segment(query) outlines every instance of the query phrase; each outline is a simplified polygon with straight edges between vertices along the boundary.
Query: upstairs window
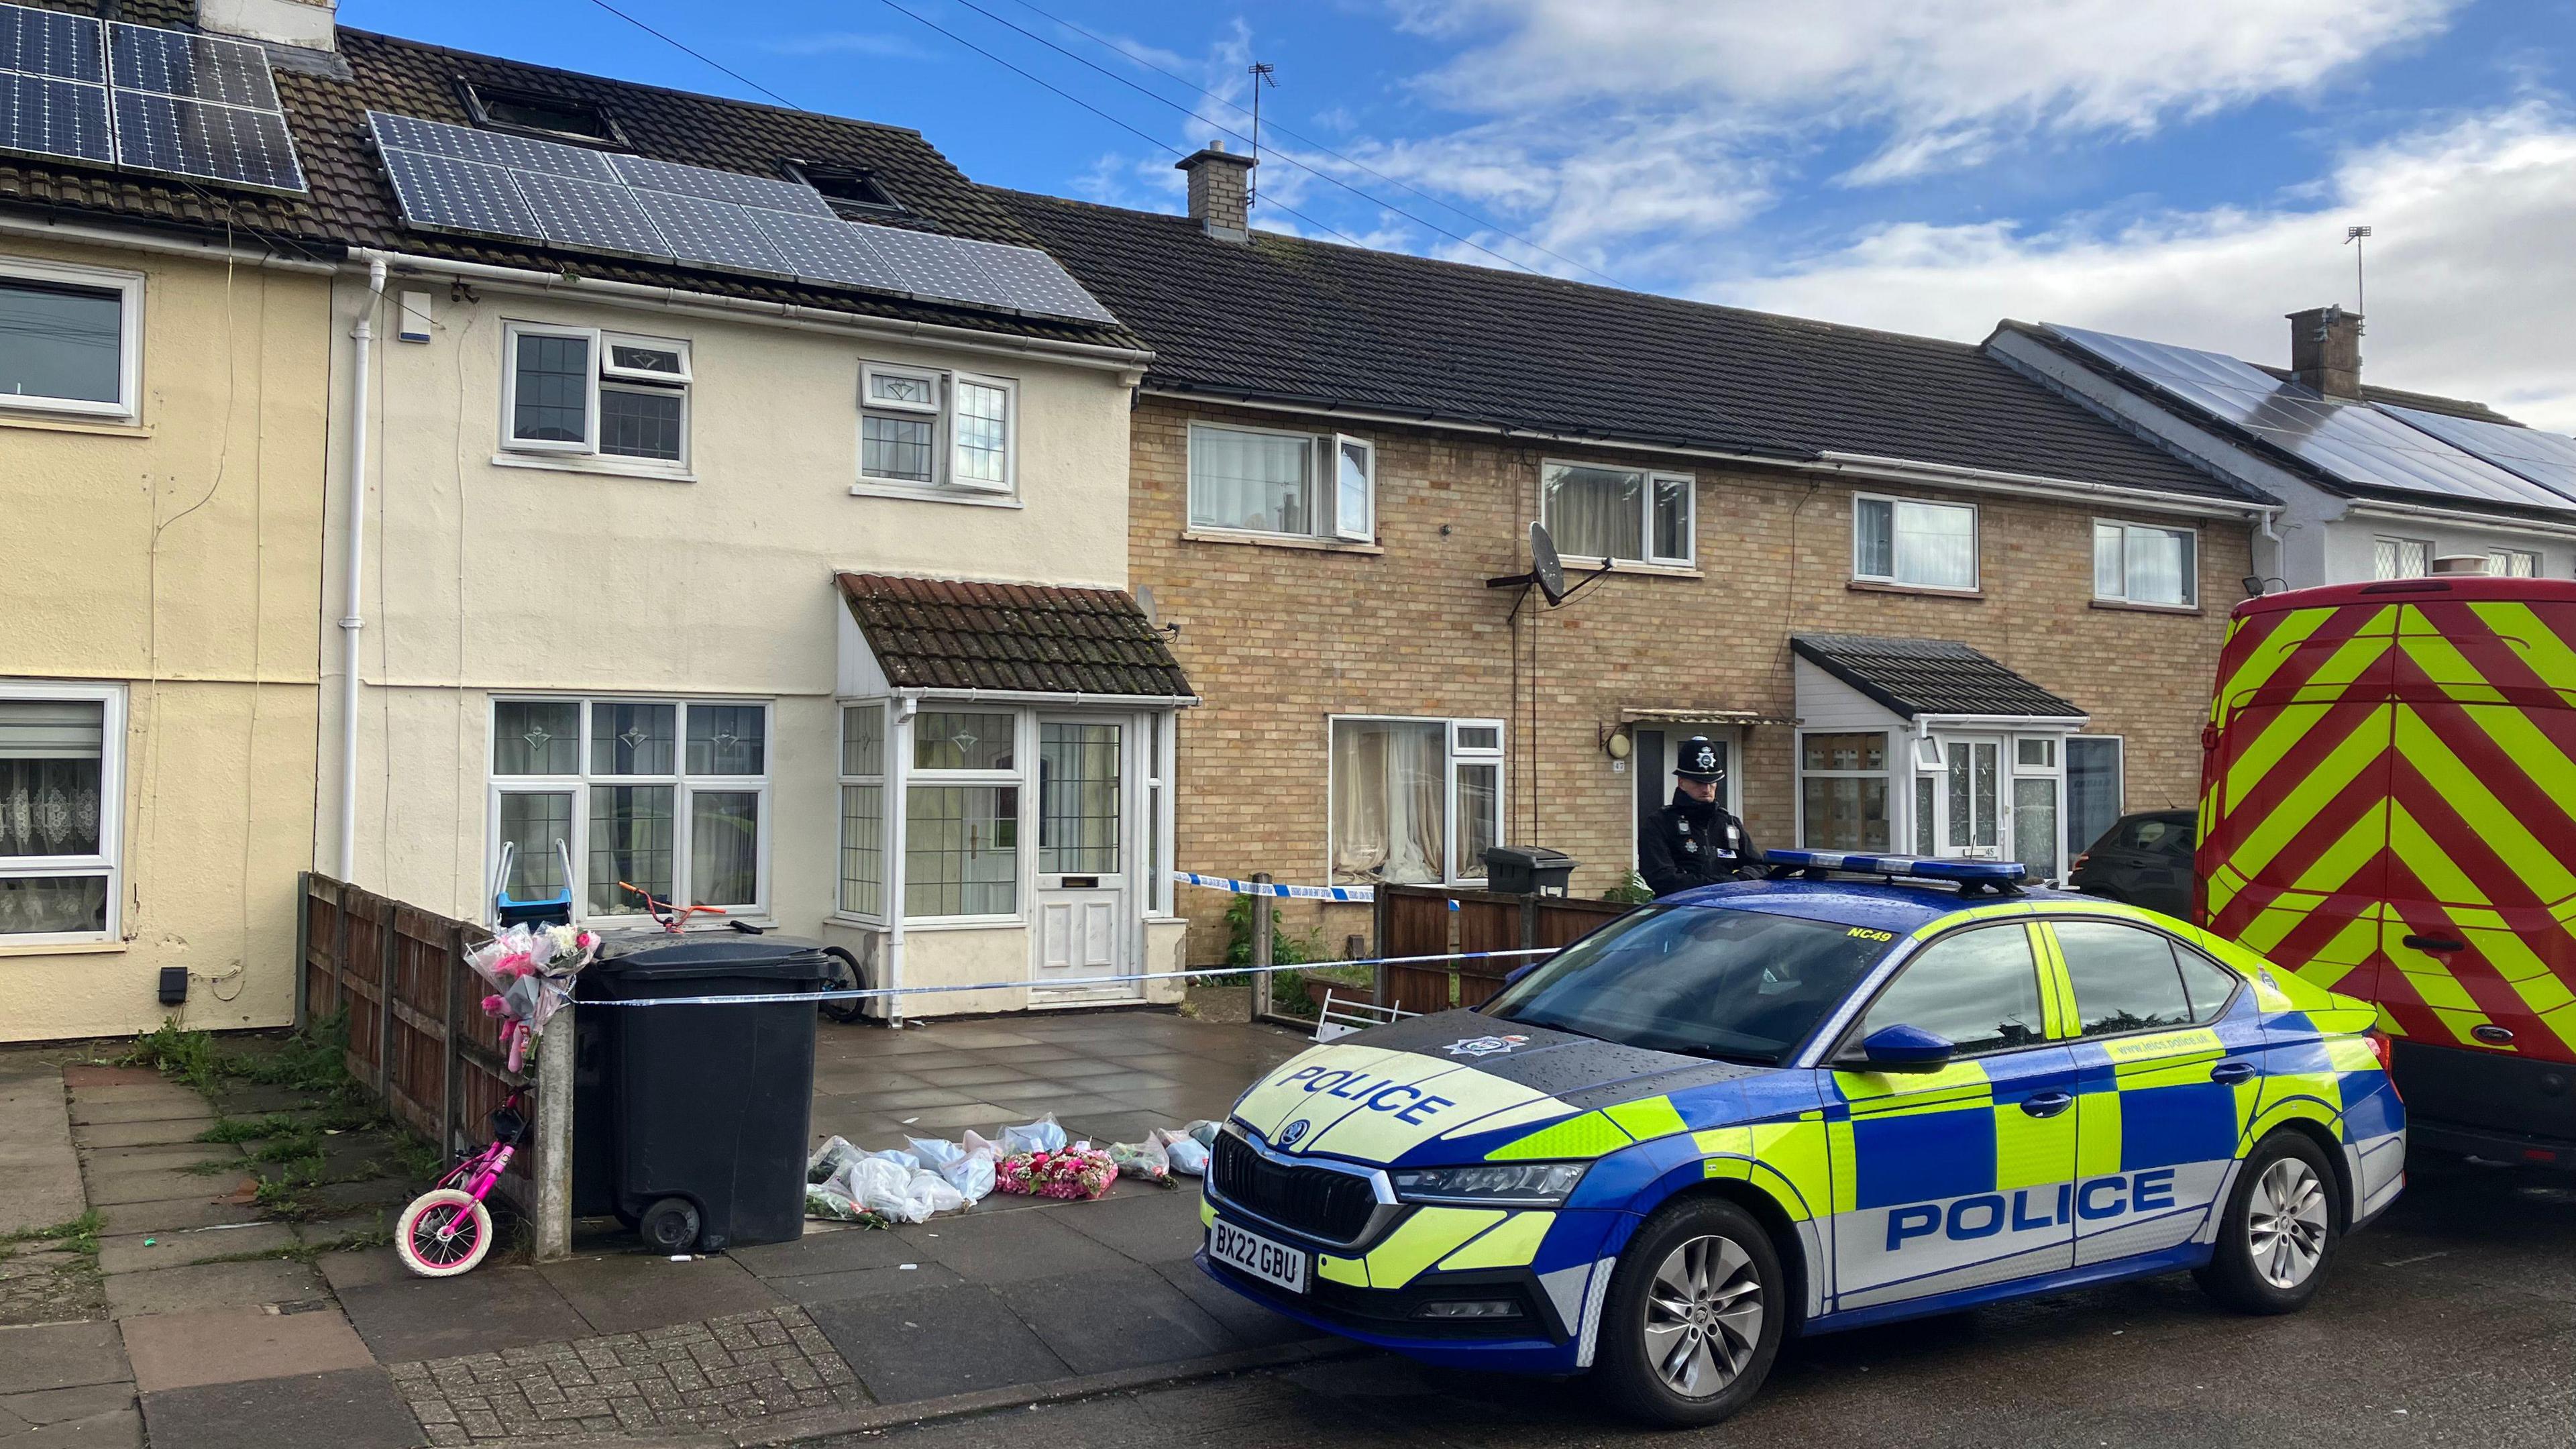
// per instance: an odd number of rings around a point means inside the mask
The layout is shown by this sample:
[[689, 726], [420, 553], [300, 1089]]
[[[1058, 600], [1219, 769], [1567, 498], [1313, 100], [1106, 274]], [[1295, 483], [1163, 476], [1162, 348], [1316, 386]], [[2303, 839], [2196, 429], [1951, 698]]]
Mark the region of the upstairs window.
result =
[[2374, 576], [2381, 581], [2427, 577], [2430, 573], [2433, 550], [2431, 541], [2383, 536], [2374, 539]]
[[862, 368], [859, 475], [862, 485], [900, 485], [1006, 495], [1015, 489], [1016, 384], [1005, 379], [931, 369], [869, 364]]
[[135, 414], [139, 377], [141, 277], [137, 274], [0, 258], [0, 351], [0, 408], [129, 419]]
[[569, 97], [458, 82], [460, 90], [477, 125], [572, 143], [630, 149], [627, 139], [612, 117], [592, 102]]
[[688, 342], [522, 322], [509, 326], [504, 401], [506, 449], [521, 452], [608, 456], [684, 467], [688, 457], [690, 354]]
[[2095, 525], [2095, 597], [2101, 601], [2183, 608], [2197, 607], [2197, 534], [2191, 530], [2097, 521]]
[[871, 171], [860, 167], [826, 162], [790, 161], [785, 168], [790, 176], [817, 190], [836, 213], [850, 219], [869, 220], [903, 214], [905, 208]]
[[1189, 515], [1191, 528], [1363, 542], [1374, 539], [1374, 445], [1363, 438], [1199, 424], [1191, 427], [1189, 447], [1190, 486]]
[[1943, 504], [1862, 495], [1855, 498], [1854, 577], [1856, 581], [1920, 588], [1967, 592], [1978, 589], [1978, 511], [1973, 505]]
[[1542, 470], [1542, 520], [1561, 556], [1634, 563], [1687, 566], [1695, 557], [1695, 481], [1688, 475], [1565, 463], [1547, 463]]

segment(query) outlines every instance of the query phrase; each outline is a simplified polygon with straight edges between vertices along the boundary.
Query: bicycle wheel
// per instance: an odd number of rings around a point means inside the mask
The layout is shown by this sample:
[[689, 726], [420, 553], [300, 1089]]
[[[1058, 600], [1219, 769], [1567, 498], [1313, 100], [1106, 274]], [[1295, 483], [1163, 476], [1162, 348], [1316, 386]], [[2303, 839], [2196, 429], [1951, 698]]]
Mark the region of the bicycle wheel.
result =
[[441, 1188], [423, 1194], [405, 1207], [394, 1229], [394, 1247], [406, 1267], [416, 1275], [435, 1278], [460, 1275], [476, 1267], [489, 1252], [492, 1235], [491, 1219], [483, 1203], [461, 1189]]
[[[831, 976], [826, 980], [824, 989], [836, 991], [861, 989], [864, 983], [852, 953], [841, 947], [824, 947], [825, 953], [834, 959]], [[864, 1013], [864, 1002], [858, 999], [840, 999], [820, 1002], [817, 1007], [824, 1018], [839, 1023], [859, 1022]]]

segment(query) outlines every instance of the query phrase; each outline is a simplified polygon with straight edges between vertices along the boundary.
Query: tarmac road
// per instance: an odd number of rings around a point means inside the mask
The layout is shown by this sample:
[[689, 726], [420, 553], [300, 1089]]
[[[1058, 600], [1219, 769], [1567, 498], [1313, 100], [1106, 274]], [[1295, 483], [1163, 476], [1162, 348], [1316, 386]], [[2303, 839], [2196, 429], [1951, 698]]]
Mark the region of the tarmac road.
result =
[[1429, 1446], [1530, 1449], [1651, 1442], [1736, 1449], [2032, 1445], [2360, 1449], [2364, 1446], [2451, 1444], [2576, 1446], [2576, 1178], [2421, 1164], [2406, 1195], [2379, 1225], [2342, 1243], [2330, 1280], [2306, 1313], [2262, 1320], [2221, 1311], [2184, 1274], [1789, 1344], [1764, 1394], [1738, 1418], [1711, 1430], [1664, 1434], [1632, 1426], [1591, 1405], [1583, 1386], [1434, 1371], [1377, 1355], [896, 1431], [865, 1442], [908, 1449], [985, 1449], [1004, 1442], [1068, 1449], [1425, 1449]]

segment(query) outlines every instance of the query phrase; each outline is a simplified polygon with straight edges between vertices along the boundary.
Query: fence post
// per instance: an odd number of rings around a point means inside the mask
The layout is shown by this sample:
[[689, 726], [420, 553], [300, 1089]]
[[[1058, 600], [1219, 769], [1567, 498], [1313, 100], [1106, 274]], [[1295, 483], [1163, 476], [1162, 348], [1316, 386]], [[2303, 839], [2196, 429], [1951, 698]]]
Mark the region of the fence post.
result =
[[1522, 896], [1520, 920], [1520, 947], [1526, 950], [1537, 947], [1540, 908], [1538, 895], [1534, 894]]
[[534, 1259], [539, 1262], [561, 1261], [570, 1258], [571, 1193], [575, 1075], [579, 1010], [575, 1003], [560, 1006], [539, 1049], [537, 1062], [534, 1182], [535, 1232]]
[[[1374, 888], [1372, 904], [1372, 936], [1369, 954], [1372, 958], [1382, 958], [1392, 954], [1387, 947], [1389, 935], [1391, 883], [1381, 882]], [[1384, 1008], [1392, 1006], [1390, 968], [1381, 960], [1373, 968], [1372, 990], [1374, 1003]]]
[[378, 1017], [375, 1085], [377, 1101], [390, 1110], [390, 1080], [392, 1071], [395, 981], [399, 954], [399, 934], [396, 909], [392, 901], [378, 898], [383, 906], [379, 927], [380, 943], [378, 976]]
[[300, 1034], [308, 1024], [311, 968], [310, 911], [311, 872], [299, 871], [296, 876], [295, 897], [295, 985], [292, 1021], [294, 1030]]
[[441, 1132], [439, 1146], [442, 1154], [456, 1151], [462, 1123], [462, 1079], [463, 1061], [461, 1037], [464, 1033], [464, 979], [468, 971], [464, 961], [464, 928], [461, 923], [450, 922], [447, 935], [443, 1046], [443, 1080], [440, 1116]]
[[[1252, 895], [1252, 965], [1256, 968], [1267, 968], [1273, 964], [1274, 916], [1274, 898], [1264, 890]], [[1272, 977], [1267, 971], [1262, 971], [1254, 977], [1252, 992], [1252, 1019], [1258, 1022], [1271, 1014], [1273, 1002]], [[1255, 872], [1250, 879], [1258, 886], [1268, 886], [1272, 879], [1268, 872]]]

